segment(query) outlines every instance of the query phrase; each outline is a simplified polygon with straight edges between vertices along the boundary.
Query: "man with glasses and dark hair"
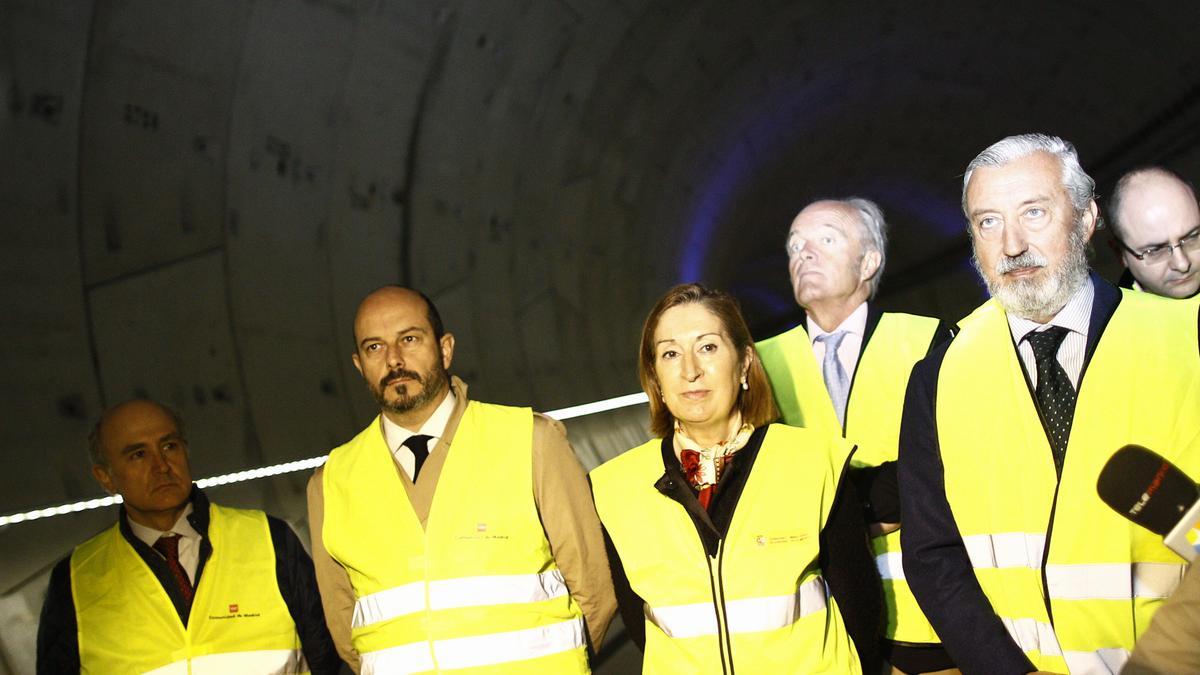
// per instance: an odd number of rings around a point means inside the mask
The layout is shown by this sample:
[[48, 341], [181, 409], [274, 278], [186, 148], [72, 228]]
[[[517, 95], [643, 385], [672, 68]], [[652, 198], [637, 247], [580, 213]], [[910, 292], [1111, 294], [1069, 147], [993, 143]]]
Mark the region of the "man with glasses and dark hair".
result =
[[1161, 167], [1148, 167], [1129, 172], [1120, 179], [1108, 204], [1107, 215], [1122, 262], [1127, 269], [1119, 285], [1171, 298], [1195, 298], [1200, 290], [1200, 214], [1195, 193], [1191, 186], [1175, 174]]

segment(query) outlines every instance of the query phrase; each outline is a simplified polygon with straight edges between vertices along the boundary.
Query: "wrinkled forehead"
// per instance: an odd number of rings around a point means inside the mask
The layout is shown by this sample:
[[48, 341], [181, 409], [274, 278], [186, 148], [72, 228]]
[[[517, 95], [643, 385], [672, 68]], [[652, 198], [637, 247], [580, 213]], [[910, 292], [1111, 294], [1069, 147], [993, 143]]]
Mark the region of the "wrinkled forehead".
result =
[[821, 201], [808, 206], [795, 217], [788, 231], [788, 239], [811, 237], [823, 230], [830, 229], [852, 236], [857, 236], [862, 228], [861, 221], [856, 210], [845, 203], [832, 201]]
[[179, 432], [174, 419], [162, 406], [150, 401], [132, 401], [116, 407], [106, 412], [101, 423], [100, 436], [104, 447], [120, 447], [126, 445], [130, 440], [148, 436], [159, 437]]
[[967, 185], [965, 203], [967, 214], [982, 210], [994, 210], [1039, 199], [1070, 198], [1064, 183], [1061, 162], [1053, 155], [1043, 152], [1035, 152], [997, 166], [982, 166], [973, 171]]

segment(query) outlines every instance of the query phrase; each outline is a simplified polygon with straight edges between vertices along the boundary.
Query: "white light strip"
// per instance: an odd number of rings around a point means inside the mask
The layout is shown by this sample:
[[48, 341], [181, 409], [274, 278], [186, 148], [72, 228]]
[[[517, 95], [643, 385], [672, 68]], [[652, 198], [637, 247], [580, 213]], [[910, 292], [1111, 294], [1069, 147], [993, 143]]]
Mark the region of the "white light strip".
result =
[[[195, 484], [201, 488], [225, 485], [316, 468], [324, 464], [328, 455], [231, 473], [198, 480]], [[123, 498], [118, 495], [92, 499], [0, 517], [0, 527], [56, 516], [85, 511], [121, 503]], [[545, 414], [559, 421], [636, 405], [648, 402], [647, 394], [640, 392], [609, 399], [550, 411]]]
[[564, 420], [612, 410], [648, 402], [648, 396], [644, 391], [604, 400], [560, 409], [544, 413], [549, 417], [559, 420]]

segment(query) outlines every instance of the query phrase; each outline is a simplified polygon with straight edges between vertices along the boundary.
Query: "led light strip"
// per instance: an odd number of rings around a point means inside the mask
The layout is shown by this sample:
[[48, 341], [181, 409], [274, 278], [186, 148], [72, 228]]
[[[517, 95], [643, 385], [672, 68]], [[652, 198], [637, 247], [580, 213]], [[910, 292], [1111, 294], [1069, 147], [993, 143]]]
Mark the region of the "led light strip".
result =
[[[201, 488], [225, 485], [316, 468], [323, 465], [329, 455], [322, 456], [236, 472], [197, 480], [196, 485]], [[0, 517], [0, 527], [50, 517], [85, 511], [122, 503], [120, 495], [97, 498]], [[647, 394], [640, 392], [551, 411], [545, 414], [557, 420], [563, 420], [595, 414], [648, 402]]]

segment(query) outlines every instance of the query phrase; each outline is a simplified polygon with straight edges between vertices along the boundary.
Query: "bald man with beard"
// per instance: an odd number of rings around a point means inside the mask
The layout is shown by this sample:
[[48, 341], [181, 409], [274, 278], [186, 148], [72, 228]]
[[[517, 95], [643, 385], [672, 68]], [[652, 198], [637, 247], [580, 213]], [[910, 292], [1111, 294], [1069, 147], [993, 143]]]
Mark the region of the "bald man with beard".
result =
[[573, 453], [561, 423], [527, 409], [487, 404], [469, 399], [465, 382], [449, 374], [455, 347], [454, 335], [444, 330], [438, 309], [423, 293], [391, 285], [372, 292], [359, 305], [354, 324], [355, 348], [351, 358], [381, 410], [358, 436], [332, 451], [327, 463], [309, 481], [308, 497], [314, 559], [326, 617], [338, 650], [357, 672], [416, 672], [479, 668], [515, 673], [589, 673], [589, 649], [599, 649], [616, 604], [600, 525], [583, 468]]

